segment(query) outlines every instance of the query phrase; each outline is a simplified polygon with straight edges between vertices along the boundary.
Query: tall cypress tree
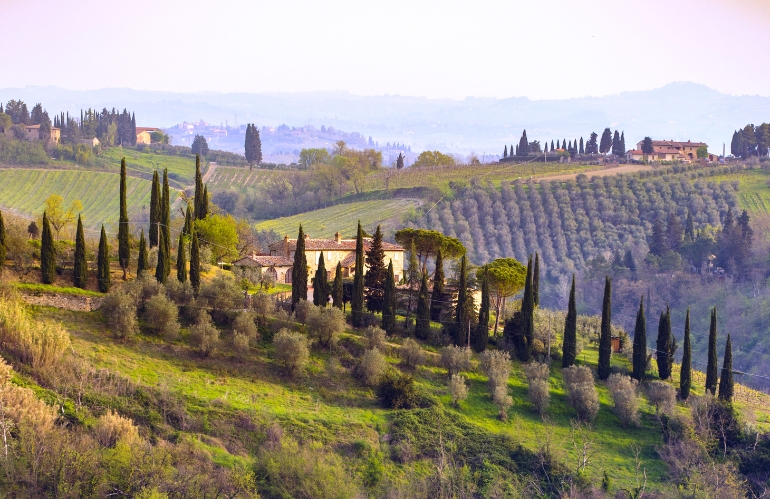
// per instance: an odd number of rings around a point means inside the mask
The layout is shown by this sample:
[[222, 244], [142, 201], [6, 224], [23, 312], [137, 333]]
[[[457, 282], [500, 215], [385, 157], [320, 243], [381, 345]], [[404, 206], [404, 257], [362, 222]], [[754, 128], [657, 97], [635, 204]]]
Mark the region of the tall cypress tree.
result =
[[313, 282], [313, 305], [326, 307], [328, 303], [329, 290], [327, 273], [325, 267], [325, 260], [323, 252], [321, 250]]
[[86, 258], [86, 249], [82, 221], [79, 214], [76, 233], [76, 241], [74, 257], [74, 276], [73, 283], [75, 287], [83, 289], [87, 288], [88, 278], [88, 270]]
[[190, 269], [189, 273], [190, 281], [196, 297], [200, 290], [200, 263], [199, 244], [196, 230], [193, 230], [192, 237], [190, 255]]
[[209, 197], [207, 188], [207, 184], [205, 184], [203, 190], [202, 209], [203, 217], [201, 218], [205, 219], [208, 215], [210, 213], [209, 208]]
[[691, 389], [692, 381], [691, 365], [692, 359], [690, 332], [690, 312], [688, 307], [686, 315], [684, 334], [684, 341], [682, 362], [680, 372], [680, 398], [683, 400], [687, 400]]
[[640, 300], [640, 304], [636, 319], [633, 348], [633, 368], [631, 377], [637, 380], [642, 381], [646, 370], [647, 360], [646, 325], [644, 309], [643, 295]]
[[43, 213], [43, 224], [41, 244], [41, 264], [42, 282], [45, 284], [53, 284], [55, 277], [55, 248], [50, 226], [46, 212]]
[[159, 247], [157, 258], [157, 263], [155, 276], [158, 282], [165, 284], [167, 276], [166, 267], [170, 268], [170, 254], [169, 256], [170, 247], [165, 240], [166, 236], [165, 231], [161, 230], [160, 232]]
[[193, 222], [192, 217], [191, 206], [188, 201], [185, 214], [185, 222], [183, 230], [183, 234], [187, 236], [191, 235], [193, 228]]
[[731, 337], [729, 333], [728, 333], [723, 362], [719, 386], [718, 398], [722, 400], [728, 402], [732, 401], [734, 393], [734, 385], [732, 367], [732, 358]]
[[468, 319], [466, 307], [467, 297], [468, 292], [467, 285], [467, 257], [463, 254], [461, 261], [460, 272], [458, 282], [458, 297], [455, 311], [454, 338], [454, 344], [458, 346], [465, 345], [466, 332], [468, 325]]
[[573, 274], [571, 289], [569, 299], [568, 309], [565, 322], [562, 351], [562, 368], [571, 367], [575, 362], [577, 354], [577, 322], [576, 299], [575, 293], [576, 289], [575, 275]]
[[341, 310], [343, 309], [343, 290], [342, 271], [341, 262], [338, 262], [335, 272], [335, 276], [332, 287], [331, 292], [332, 294], [333, 306]]
[[109, 263], [109, 249], [107, 235], [102, 224], [97, 259], [97, 274], [98, 288], [100, 292], [105, 293], [109, 292], [111, 284], [110, 268]]
[[604, 295], [602, 307], [601, 331], [599, 347], [598, 375], [600, 379], [605, 380], [610, 376], [611, 372], [612, 341], [611, 320], [611, 303], [612, 283], [610, 277], [606, 275], [605, 282]]
[[441, 315], [443, 308], [444, 282], [445, 278], [443, 266], [443, 258], [441, 250], [439, 248], [436, 255], [435, 263], [436, 267], [433, 278], [433, 285], [430, 310], [431, 320], [438, 322], [441, 320]]
[[142, 228], [140, 236], [138, 256], [137, 267], [137, 277], [140, 277], [145, 271], [149, 270], [149, 266], [147, 246], [147, 242]]
[[203, 193], [204, 189], [200, 167], [200, 155], [196, 153], [195, 178], [195, 184], [194, 201], [195, 207], [194, 214], [197, 221], [205, 218], [203, 200]]
[[156, 169], [153, 173], [150, 204], [150, 226], [148, 235], [150, 248], [158, 246], [158, 232], [159, 226], [161, 205], [160, 200], [161, 193], [158, 173]]
[[540, 281], [540, 274], [539, 253], [535, 252], [535, 258], [534, 269], [532, 279], [532, 285], [533, 299], [534, 307], [539, 307], [540, 301], [539, 285]]
[[706, 391], [710, 391], [712, 395], [716, 394], [718, 379], [717, 338], [717, 319], [716, 306], [712, 309], [709, 333], [708, 346], [708, 351], [706, 377], [705, 387]]
[[423, 271], [422, 274], [420, 287], [418, 295], [416, 318], [415, 335], [418, 339], [427, 340], [430, 334], [430, 314], [429, 297], [427, 271]]
[[0, 272], [1, 272], [5, 264], [7, 253], [6, 231], [5, 229], [4, 220], [0, 211]]
[[119, 208], [118, 237], [118, 257], [120, 266], [123, 271], [123, 280], [127, 280], [127, 273], [130, 261], [129, 225], [129, 221], [127, 212], [126, 189], [126, 162], [124, 156], [121, 161], [120, 180]]
[[384, 298], [384, 292], [385, 282], [387, 278], [387, 271], [384, 260], [385, 256], [383, 245], [383, 236], [379, 225], [378, 225], [369, 248], [365, 253], [365, 261], [367, 269], [364, 279], [366, 308], [371, 312], [377, 312], [382, 310]]
[[662, 317], [662, 333], [659, 329], [659, 336], [656, 344], [658, 367], [660, 378], [664, 380], [670, 378], [677, 344], [672, 330], [671, 321], [671, 315], [670, 308], [667, 306], [666, 310]]
[[363, 230], [359, 220], [357, 231], [355, 257], [355, 269], [353, 291], [351, 299], [352, 325], [359, 328], [363, 322], [364, 292], [364, 253]]
[[531, 255], [528, 261], [524, 292], [522, 300], [521, 311], [521, 319], [520, 324], [521, 328], [517, 344], [517, 353], [520, 359], [525, 362], [530, 360], [532, 349], [532, 343], [534, 339], [534, 304], [533, 273], [534, 269]]
[[481, 301], [479, 311], [478, 322], [475, 333], [472, 339], [472, 346], [476, 352], [483, 352], [487, 347], [489, 334], [490, 301], [488, 276], [485, 274], [482, 279], [481, 288]]
[[382, 312], [382, 329], [386, 331], [387, 334], [391, 334], [395, 331], [396, 321], [396, 285], [392, 261], [390, 261], [388, 267], [385, 288], [384, 302]]
[[305, 235], [301, 224], [300, 224], [297, 238], [293, 265], [292, 270], [292, 311], [300, 300], [307, 300], [307, 291], [308, 271], [305, 250]]
[[183, 283], [187, 281], [187, 266], [184, 234], [180, 233], [178, 244], [177, 260], [176, 262], [177, 278], [179, 282]]
[[163, 282], [170, 275], [171, 267], [171, 241], [172, 241], [170, 229], [170, 193], [167, 169], [164, 169], [163, 178], [161, 213], [160, 220], [162, 224], [161, 231], [164, 237], [163, 240], [166, 246], [165, 251], [166, 259], [164, 269], [165, 275]]

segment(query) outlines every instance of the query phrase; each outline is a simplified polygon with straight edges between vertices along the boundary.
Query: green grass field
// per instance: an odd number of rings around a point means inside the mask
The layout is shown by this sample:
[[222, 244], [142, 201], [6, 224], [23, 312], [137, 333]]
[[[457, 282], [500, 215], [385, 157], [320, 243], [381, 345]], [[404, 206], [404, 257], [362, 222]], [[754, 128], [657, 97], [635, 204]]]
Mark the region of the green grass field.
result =
[[[61, 195], [64, 199], [64, 208], [68, 207], [74, 200], [82, 201], [84, 226], [92, 229], [100, 227], [103, 222], [107, 226], [116, 224], [119, 216], [119, 175], [111, 173], [67, 170], [9, 169], [0, 171], [0, 207], [25, 217], [42, 217], [45, 201], [51, 194]], [[129, 208], [129, 216], [141, 212], [149, 205], [151, 185], [150, 181], [129, 177], [127, 181], [127, 200]]]
[[717, 182], [726, 181], [739, 181], [739, 188], [737, 194], [740, 207], [752, 213], [770, 213], [770, 178], [770, 172], [763, 169], [752, 169], [736, 173], [712, 177], [708, 180]]
[[171, 183], [177, 188], [194, 184], [195, 168], [195, 160], [191, 158], [159, 154], [154, 154], [149, 148], [145, 152], [129, 149], [123, 149], [114, 147], [108, 149], [100, 154], [99, 159], [101, 164], [106, 164], [109, 171], [119, 172], [121, 159], [125, 156], [127, 165], [128, 175], [136, 175], [144, 177], [151, 176], [154, 170], [162, 171], [168, 169]]
[[282, 172], [275, 170], [256, 169], [250, 170], [248, 168], [236, 167], [224, 167], [218, 166], [208, 179], [209, 190], [218, 189], [244, 191], [251, 188], [255, 188], [262, 184], [273, 176]]
[[371, 200], [338, 205], [293, 216], [257, 222], [255, 227], [260, 230], [274, 230], [281, 235], [286, 234], [295, 235], [301, 223], [312, 238], [328, 238], [333, 237], [335, 232], [339, 231], [346, 237], [351, 237], [355, 232], [359, 220], [366, 231], [373, 231], [379, 223], [385, 233], [392, 232], [392, 228], [400, 228], [401, 216], [418, 206], [420, 201], [413, 199], [391, 199], [389, 200]]

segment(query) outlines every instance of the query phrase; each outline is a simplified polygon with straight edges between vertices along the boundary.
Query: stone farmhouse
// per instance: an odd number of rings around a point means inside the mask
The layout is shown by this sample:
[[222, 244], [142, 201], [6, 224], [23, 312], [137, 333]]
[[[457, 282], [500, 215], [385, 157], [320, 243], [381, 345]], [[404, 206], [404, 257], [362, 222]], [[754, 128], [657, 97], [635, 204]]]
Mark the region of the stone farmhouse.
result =
[[156, 127], [136, 127], [137, 140], [137, 144], [151, 144], [151, 133], [160, 129]]
[[[25, 125], [26, 135], [26, 140], [31, 141], [40, 140], [40, 124], [34, 125]], [[51, 127], [50, 136], [50, 142], [54, 144], [59, 144], [61, 137], [61, 130], [56, 127]]]
[[[336, 264], [341, 263], [343, 278], [352, 277], [355, 273], [355, 257], [356, 239], [343, 239], [338, 231], [333, 239], [313, 239], [305, 235], [305, 253], [307, 262], [309, 285], [318, 267], [318, 262], [323, 252], [327, 277], [330, 281], [335, 278]], [[274, 243], [269, 246], [270, 255], [261, 255], [253, 254], [233, 262], [233, 266], [258, 268], [271, 275], [276, 283], [292, 283], [291, 275], [297, 240], [291, 239], [286, 235], [283, 240]], [[404, 248], [399, 245], [383, 242], [383, 248], [385, 255], [385, 264], [393, 262], [394, 274], [397, 283], [404, 276]], [[371, 238], [364, 238], [364, 251], [368, 250], [371, 246]]]
[[[707, 147], [707, 144], [700, 142], [693, 142], [689, 140], [686, 142], [679, 142], [672, 140], [652, 140], [654, 151], [652, 154], [642, 152], [643, 141], [638, 142], [635, 149], [628, 151], [626, 155], [628, 160], [655, 162], [668, 161], [672, 161], [691, 162], [697, 159], [697, 149], [701, 147]], [[719, 160], [719, 156], [714, 154], [708, 153], [706, 159], [710, 162], [714, 162]]]

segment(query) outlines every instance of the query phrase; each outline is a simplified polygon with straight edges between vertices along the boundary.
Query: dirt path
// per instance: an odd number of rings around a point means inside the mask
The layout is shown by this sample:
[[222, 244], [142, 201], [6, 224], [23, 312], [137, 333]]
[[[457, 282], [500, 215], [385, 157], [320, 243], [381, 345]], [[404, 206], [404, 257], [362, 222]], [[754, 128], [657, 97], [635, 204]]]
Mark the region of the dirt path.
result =
[[653, 167], [649, 165], [637, 164], [626, 164], [613, 167], [602, 168], [597, 170], [583, 171], [577, 173], [537, 177], [534, 178], [534, 182], [537, 183], [542, 180], [552, 181], [557, 180], [574, 180], [578, 175], [582, 174], [586, 175], [590, 178], [594, 176], [603, 176], [649, 170], [653, 170]]
[[206, 172], [202, 177], [202, 181], [204, 184], [208, 182], [209, 178], [213, 175], [216, 170], [218, 166], [216, 162], [209, 162], [209, 167]]

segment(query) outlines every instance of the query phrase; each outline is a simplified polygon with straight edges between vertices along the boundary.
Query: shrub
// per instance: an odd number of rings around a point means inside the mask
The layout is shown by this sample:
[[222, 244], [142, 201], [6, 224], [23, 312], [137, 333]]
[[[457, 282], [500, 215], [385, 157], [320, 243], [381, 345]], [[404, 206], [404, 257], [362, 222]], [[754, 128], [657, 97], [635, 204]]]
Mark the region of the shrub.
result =
[[223, 311], [238, 308], [242, 308], [244, 297], [243, 292], [238, 284], [231, 275], [220, 273], [209, 282], [202, 285], [199, 295], [205, 298], [208, 304], [216, 311]]
[[547, 380], [550, 376], [550, 368], [548, 364], [544, 363], [531, 362], [523, 366], [523, 372], [529, 383], [535, 380]]
[[19, 430], [29, 431], [33, 434], [44, 435], [53, 429], [57, 415], [55, 410], [36, 397], [35, 393], [30, 389], [20, 387], [11, 383], [0, 384], [0, 406], [3, 410], [3, 414], [16, 424]]
[[137, 309], [136, 302], [133, 296], [120, 289], [116, 289], [111, 292], [104, 298], [101, 309], [110, 330], [118, 338], [124, 338], [133, 336], [138, 331], [137, 317], [136, 319]]
[[378, 349], [383, 350], [386, 343], [386, 332], [378, 326], [368, 326], [364, 331], [364, 335], [366, 339], [367, 348], [372, 349]]
[[249, 352], [249, 337], [246, 335], [236, 331], [233, 334], [232, 340], [233, 344], [233, 350], [236, 356], [241, 359], [246, 358]]
[[623, 426], [636, 426], [640, 423], [639, 414], [639, 401], [636, 393], [637, 381], [632, 379], [628, 376], [620, 374], [612, 374], [607, 381], [607, 386], [613, 397], [614, 405], [614, 410], [621, 422]]
[[317, 341], [321, 346], [328, 347], [332, 347], [336, 345], [339, 340], [339, 335], [344, 329], [346, 324], [345, 315], [342, 311], [336, 308], [327, 308], [315, 307], [311, 305], [312, 308], [307, 317], [308, 334]]
[[0, 359], [0, 387], [6, 384], [12, 378], [13, 374], [13, 368], [8, 364], [6, 362], [1, 356]]
[[215, 351], [218, 346], [220, 341], [219, 336], [219, 332], [213, 324], [209, 315], [205, 310], [200, 310], [196, 324], [190, 328], [192, 342], [198, 349], [199, 353], [204, 357], [208, 357]]
[[275, 312], [275, 304], [273, 300], [270, 296], [265, 293], [257, 293], [252, 296], [251, 303], [252, 308], [258, 316], [263, 318], [268, 316]]
[[259, 337], [258, 330], [255, 322], [255, 318], [253, 314], [249, 312], [243, 312], [238, 314], [233, 323], [232, 327], [234, 332], [244, 335], [248, 340], [254, 340]]
[[180, 326], [178, 320], [178, 308], [172, 301], [162, 294], [158, 294], [149, 299], [145, 305], [144, 318], [149, 328], [169, 340], [177, 339]]
[[68, 333], [60, 324], [48, 322], [36, 321], [31, 317], [25, 304], [15, 297], [0, 298], [0, 343], [8, 350], [16, 355], [20, 361], [35, 368], [50, 366], [57, 362], [70, 345], [70, 338]]
[[277, 333], [274, 338], [275, 359], [287, 369], [290, 375], [295, 375], [303, 370], [309, 358], [308, 340], [306, 336], [296, 332], [292, 332], [284, 328]]
[[375, 386], [379, 383], [388, 367], [387, 361], [382, 353], [378, 349], [374, 348], [366, 351], [361, 357], [355, 369], [355, 373], [364, 385], [369, 386]]
[[504, 351], [494, 350], [486, 350], [481, 355], [481, 366], [488, 378], [490, 387], [493, 391], [498, 386], [506, 386], [510, 375], [511, 367], [511, 362], [509, 353]]
[[307, 324], [308, 317], [317, 307], [314, 306], [313, 303], [305, 300], [301, 300], [295, 305], [294, 312], [294, 317], [296, 321], [303, 324]]
[[673, 412], [676, 402], [676, 389], [668, 383], [661, 381], [652, 381], [646, 384], [646, 393], [649, 403], [655, 407], [657, 413], [669, 414]]
[[507, 421], [508, 419], [507, 411], [513, 404], [512, 397], [508, 393], [508, 389], [507, 385], [500, 385], [495, 387], [492, 397], [493, 401], [499, 408], [499, 416], [502, 421]]
[[597, 414], [599, 409], [599, 402], [592, 371], [587, 366], [572, 366], [562, 370], [569, 403], [575, 408], [579, 419], [583, 421], [593, 421]]
[[529, 382], [528, 393], [529, 399], [539, 414], [543, 414], [547, 411], [550, 401], [550, 387], [548, 381], [543, 379], [534, 379]]
[[95, 439], [104, 447], [114, 447], [118, 442], [122, 440], [127, 443], [135, 443], [139, 438], [138, 430], [131, 419], [126, 418], [110, 410], [105, 414], [99, 417], [93, 429]]
[[413, 377], [407, 374], [403, 374], [394, 368], [386, 372], [377, 388], [377, 394], [385, 407], [392, 409], [409, 409], [417, 406], [417, 396]]
[[415, 368], [425, 363], [425, 354], [422, 348], [418, 342], [410, 338], [406, 338], [399, 349], [399, 355], [403, 362], [408, 366], [414, 368]]
[[440, 349], [440, 356], [442, 365], [447, 369], [449, 377], [462, 371], [470, 368], [471, 351], [469, 347], [448, 346]]
[[458, 406], [460, 402], [466, 399], [468, 394], [466, 382], [464, 377], [460, 375], [453, 375], [449, 381], [448, 388], [450, 396], [452, 400], [453, 405]]
[[177, 279], [167, 279], [166, 290], [168, 295], [177, 305], [182, 306], [190, 304], [194, 297], [194, 291], [189, 280], [183, 283], [178, 281]]
[[126, 288], [128, 293], [134, 296], [135, 299], [143, 308], [149, 299], [160, 294], [165, 294], [165, 287], [162, 283], [158, 282], [150, 272], [146, 272], [129, 284]]

